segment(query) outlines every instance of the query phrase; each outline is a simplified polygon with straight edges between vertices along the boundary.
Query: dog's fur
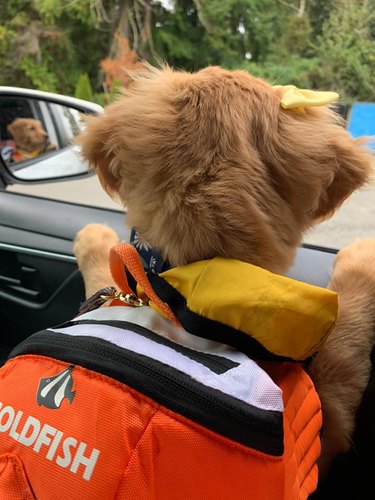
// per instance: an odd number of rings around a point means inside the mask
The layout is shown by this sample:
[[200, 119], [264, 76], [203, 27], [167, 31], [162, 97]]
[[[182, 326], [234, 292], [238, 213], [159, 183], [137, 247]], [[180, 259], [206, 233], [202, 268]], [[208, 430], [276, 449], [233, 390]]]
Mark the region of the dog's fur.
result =
[[329, 288], [337, 292], [339, 299], [339, 316], [334, 329], [321, 349], [310, 364], [309, 369], [322, 402], [324, 426], [320, 464], [321, 476], [326, 477], [333, 459], [338, 455], [346, 453], [350, 447], [355, 425], [355, 415], [368, 382], [371, 369], [370, 354], [374, 343], [375, 333], [375, 238], [358, 241], [346, 247], [339, 252], [335, 260], [334, 269]]
[[15, 142], [16, 148], [21, 160], [25, 160], [31, 158], [33, 154], [36, 150], [39, 154], [56, 148], [56, 146], [49, 144], [48, 135], [39, 120], [30, 118], [18, 118], [8, 125], [7, 130], [12, 136]]
[[112, 229], [101, 224], [89, 224], [77, 233], [73, 248], [81, 273], [84, 278], [85, 294], [86, 298], [88, 298], [100, 289], [108, 285], [115, 286], [109, 267], [109, 257], [110, 249], [120, 241], [116, 232]]
[[[106, 190], [112, 195], [116, 194], [127, 208], [129, 225], [135, 227], [160, 254], [174, 266], [217, 256], [223, 256], [254, 264], [277, 273], [285, 273], [293, 261], [304, 232], [319, 220], [329, 217], [353, 191], [368, 182], [374, 160], [361, 141], [352, 139], [330, 107], [309, 107], [287, 111], [279, 105], [283, 91], [243, 71], [228, 71], [213, 66], [193, 74], [178, 72], [167, 67], [160, 70], [152, 69], [145, 75], [139, 77], [121, 99], [107, 108], [101, 117], [89, 117], [86, 130], [79, 140], [84, 158], [93, 166]], [[370, 306], [370, 295], [374, 299], [375, 277], [367, 278], [366, 246], [351, 248], [340, 254], [331, 287], [340, 292], [340, 318], [331, 339], [313, 365], [312, 372], [321, 392], [324, 410], [327, 457], [346, 450], [350, 444], [355, 412], [369, 375], [369, 351], [372, 344], [374, 319], [369, 310], [364, 319], [355, 309], [357, 303]], [[109, 245], [117, 241], [116, 234], [101, 225], [91, 225], [79, 232], [74, 248], [85, 282], [88, 295], [112, 281], [107, 264]], [[349, 262], [358, 253], [357, 267], [362, 270], [363, 280], [358, 280]], [[341, 382], [346, 391], [342, 399], [337, 399], [336, 384]], [[357, 356], [361, 353], [367, 361], [359, 364]], [[367, 280], [372, 283], [371, 289], [363, 285]], [[95, 274], [102, 264], [105, 270]], [[103, 237], [108, 243], [101, 247]], [[375, 247], [372, 240], [371, 253]]]

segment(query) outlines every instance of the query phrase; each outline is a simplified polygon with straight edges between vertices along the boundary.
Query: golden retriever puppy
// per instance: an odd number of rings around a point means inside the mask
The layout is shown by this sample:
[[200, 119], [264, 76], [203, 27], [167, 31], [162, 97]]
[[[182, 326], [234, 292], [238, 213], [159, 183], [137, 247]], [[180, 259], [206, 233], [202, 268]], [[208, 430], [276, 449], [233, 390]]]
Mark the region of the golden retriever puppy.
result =
[[[86, 131], [79, 139], [83, 155], [96, 171], [103, 186], [110, 194], [118, 196], [127, 209], [127, 220], [163, 258], [175, 266], [220, 256], [247, 262], [279, 274], [285, 273], [292, 264], [304, 232], [319, 220], [331, 216], [349, 195], [368, 181], [373, 167], [373, 157], [361, 141], [353, 139], [340, 123], [338, 116], [327, 106], [302, 106], [285, 110], [280, 103], [287, 89], [277, 88], [243, 71], [229, 71], [216, 67], [209, 67], [193, 74], [165, 68], [153, 69], [138, 77], [119, 101], [107, 107], [103, 115], [88, 118]], [[366, 277], [369, 268], [366, 263], [374, 247], [373, 243], [352, 248], [340, 254], [331, 287], [340, 292], [340, 317], [336, 329], [322, 354], [313, 361], [312, 374], [322, 392], [322, 401], [326, 406], [324, 428], [327, 458], [348, 448], [354, 423], [354, 415], [369, 375], [369, 353], [373, 339], [373, 323], [361, 319], [355, 305], [374, 297], [374, 276]], [[112, 282], [107, 263], [109, 247], [118, 236], [102, 226], [90, 225], [78, 234], [74, 249], [89, 294]], [[347, 356], [352, 369], [360, 352], [367, 360], [348, 375], [346, 363], [336, 363], [339, 356]], [[363, 279], [359, 280], [344, 259], [360, 253], [358, 263]], [[334, 410], [340, 376], [346, 385], [342, 400]], [[98, 275], [97, 265], [100, 260], [106, 268]], [[340, 271], [348, 277], [340, 285]], [[367, 278], [372, 288], [364, 287]], [[375, 310], [373, 304], [366, 318]]]
[[13, 156], [14, 156], [15, 161], [27, 160], [47, 151], [56, 149], [56, 145], [49, 144], [48, 134], [44, 129], [40, 121], [32, 118], [16, 118], [7, 128], [8, 131], [12, 136], [15, 142], [16, 150]]

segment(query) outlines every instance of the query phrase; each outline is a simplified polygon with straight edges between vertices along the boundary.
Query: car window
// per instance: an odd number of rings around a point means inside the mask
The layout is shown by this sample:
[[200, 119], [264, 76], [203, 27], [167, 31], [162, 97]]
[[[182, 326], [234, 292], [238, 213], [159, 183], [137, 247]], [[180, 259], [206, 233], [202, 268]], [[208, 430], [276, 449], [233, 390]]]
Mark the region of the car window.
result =
[[375, 237], [375, 185], [370, 185], [354, 193], [351, 196], [340, 208], [331, 219], [320, 223], [305, 235], [305, 242], [311, 244], [339, 249], [346, 245], [351, 243], [358, 239], [363, 238]]
[[46, 198], [97, 207], [124, 211], [121, 204], [111, 199], [107, 193], [102, 188], [96, 175], [91, 177], [61, 182], [57, 182], [45, 184], [20, 184], [8, 186], [7, 190], [13, 192]]
[[[352, 194], [350, 198], [344, 202], [342, 206], [332, 218], [319, 224], [305, 236], [305, 241], [308, 243], [336, 248], [340, 248], [358, 239], [362, 238], [375, 237], [375, 183], [373, 178], [372, 182], [360, 190]], [[375, 138], [375, 103], [355, 103], [351, 105], [341, 105], [337, 107], [337, 110], [346, 121], [346, 126], [350, 134], [355, 138], [361, 138], [365, 137], [369, 139], [369, 147], [375, 150], [375, 140], [371, 141], [371, 137]]]

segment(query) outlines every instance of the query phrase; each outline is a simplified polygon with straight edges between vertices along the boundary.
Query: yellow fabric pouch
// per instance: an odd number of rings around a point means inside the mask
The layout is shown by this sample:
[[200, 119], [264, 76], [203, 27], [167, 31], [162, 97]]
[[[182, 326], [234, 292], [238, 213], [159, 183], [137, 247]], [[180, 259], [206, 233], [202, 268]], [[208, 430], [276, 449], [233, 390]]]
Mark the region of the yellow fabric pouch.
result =
[[[226, 343], [233, 345], [232, 335], [237, 334], [233, 330], [244, 333], [257, 341], [268, 351], [278, 356], [299, 360], [306, 359], [318, 351], [333, 327], [336, 320], [338, 307], [337, 294], [330, 290], [318, 287], [275, 274], [250, 264], [223, 258], [215, 258], [211, 260], [201, 261], [171, 269], [158, 275], [151, 282], [158, 295], [173, 308], [175, 303], [174, 292], [179, 299], [179, 311], [174, 312], [185, 328], [190, 331], [181, 319], [189, 314], [210, 320], [229, 327]], [[164, 287], [160, 280], [165, 282], [170, 286]]]

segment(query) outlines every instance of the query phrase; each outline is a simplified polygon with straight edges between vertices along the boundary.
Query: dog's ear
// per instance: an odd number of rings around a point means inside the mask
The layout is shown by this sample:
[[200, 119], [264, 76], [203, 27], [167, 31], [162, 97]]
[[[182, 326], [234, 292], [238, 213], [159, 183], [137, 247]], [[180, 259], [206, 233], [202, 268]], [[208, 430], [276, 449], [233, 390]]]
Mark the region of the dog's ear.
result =
[[25, 127], [25, 120], [21, 118], [13, 121], [7, 128], [8, 131], [12, 136], [18, 148], [27, 148], [29, 145], [29, 138], [26, 132]]
[[257, 138], [258, 147], [265, 166], [267, 167], [272, 185], [281, 198], [288, 202], [304, 230], [321, 219], [330, 217], [351, 194], [370, 180], [374, 167], [374, 158], [364, 139], [353, 139], [344, 126], [339, 116], [328, 106], [309, 106], [303, 109], [280, 109], [277, 123], [265, 133]]
[[108, 115], [106, 116], [103, 115], [99, 117], [88, 116], [84, 118], [86, 123], [85, 131], [75, 138], [75, 143], [79, 145], [81, 149], [81, 153], [83, 157], [88, 163], [91, 169], [95, 170], [102, 185], [107, 192], [111, 195], [117, 191], [118, 184], [119, 180], [108, 167], [115, 155], [108, 149], [108, 142], [113, 131], [113, 122]]
[[371, 178], [374, 171], [374, 159], [366, 145], [365, 139], [352, 139], [347, 131], [338, 129], [331, 138], [330, 142], [330, 146], [335, 155], [332, 171], [332, 181], [326, 185], [323, 185], [318, 205], [313, 216], [318, 219], [330, 217], [350, 195], [354, 191], [366, 184]]
[[[132, 80], [126, 89], [122, 89], [122, 97], [115, 102], [105, 107], [104, 112], [98, 116], [85, 116], [86, 129], [75, 139], [75, 143], [80, 146], [83, 158], [88, 162], [91, 169], [95, 170], [103, 187], [110, 196], [117, 196], [123, 180], [127, 175], [127, 170], [129, 151], [133, 142], [138, 143], [142, 141], [143, 123], [148, 119], [144, 117], [148, 108], [146, 99], [144, 104], [142, 98], [140, 101], [140, 109], [135, 105], [123, 100], [126, 95], [129, 100], [137, 83], [137, 79], [143, 76], [148, 80], [147, 76], [158, 73], [152, 70], [150, 66], [146, 65], [146, 70], [132, 73]], [[141, 150], [144, 155], [145, 151], [141, 146]], [[152, 140], [152, 136], [147, 139]]]
[[85, 131], [75, 139], [75, 143], [79, 145], [81, 149], [81, 153], [83, 157], [89, 164], [91, 169], [95, 170], [103, 187], [111, 196], [117, 193], [119, 184], [120, 176], [116, 174], [116, 170], [111, 168], [115, 159], [116, 153], [110, 146], [111, 137], [114, 133], [115, 121], [110, 112], [97, 117], [90, 116], [84, 117], [86, 124]]
[[20, 124], [19, 120], [14, 120], [12, 123], [7, 126], [7, 131], [12, 135], [13, 139], [17, 134], [21, 127], [20, 128], [21, 122]]

